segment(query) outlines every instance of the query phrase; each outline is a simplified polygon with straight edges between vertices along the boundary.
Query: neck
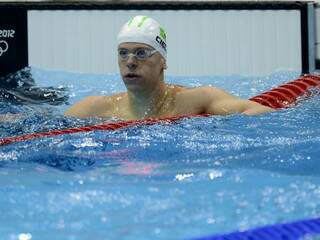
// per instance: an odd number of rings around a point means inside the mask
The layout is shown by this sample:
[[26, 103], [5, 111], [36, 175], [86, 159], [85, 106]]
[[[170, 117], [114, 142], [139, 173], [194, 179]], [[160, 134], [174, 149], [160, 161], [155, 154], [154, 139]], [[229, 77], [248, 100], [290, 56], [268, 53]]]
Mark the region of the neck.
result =
[[155, 117], [159, 115], [162, 109], [162, 108], [167, 96], [167, 87], [165, 83], [161, 81], [161, 83], [151, 90], [142, 91], [136, 92], [128, 91], [128, 99], [131, 110], [134, 115], [138, 118], [142, 118]]

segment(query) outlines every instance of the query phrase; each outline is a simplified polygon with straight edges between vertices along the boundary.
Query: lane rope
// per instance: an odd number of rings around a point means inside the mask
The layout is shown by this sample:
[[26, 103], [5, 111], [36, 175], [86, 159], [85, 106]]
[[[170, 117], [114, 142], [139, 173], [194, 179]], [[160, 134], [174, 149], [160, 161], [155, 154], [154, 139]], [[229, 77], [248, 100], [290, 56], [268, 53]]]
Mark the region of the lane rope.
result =
[[272, 89], [257, 96], [251, 98], [248, 100], [254, 101], [263, 105], [276, 109], [278, 109], [292, 106], [296, 102], [298, 97], [310, 94], [309, 89], [313, 87], [320, 87], [320, 76], [314, 75], [305, 75], [293, 81], [284, 84]]
[[12, 143], [24, 141], [38, 138], [47, 137], [51, 137], [61, 135], [77, 133], [84, 132], [88, 132], [97, 130], [110, 131], [114, 131], [122, 128], [141, 125], [152, 125], [162, 123], [172, 123], [185, 118], [206, 117], [210, 116], [210, 114], [194, 114], [192, 115], [182, 115], [178, 116], [168, 117], [153, 119], [152, 118], [148, 119], [139, 120], [121, 121], [102, 124], [85, 126], [83, 127], [78, 127], [60, 130], [54, 130], [46, 132], [27, 134], [19, 136], [11, 137], [0, 139], [0, 145], [7, 145]]
[[215, 235], [197, 238], [194, 238], [194, 240], [304, 240], [319, 239], [320, 231], [320, 218], [316, 218], [314, 219], [310, 219], [293, 222], [292, 223], [278, 224], [256, 228], [245, 231], [238, 231], [231, 233], [220, 235]]
[[[109, 131], [114, 131], [121, 128], [142, 125], [153, 125], [159, 123], [171, 123], [185, 118], [202, 117], [206, 117], [211, 116], [208, 114], [195, 114], [191, 115], [184, 115], [152, 119], [121, 121], [81, 127], [78, 127], [60, 130], [55, 130], [44, 132], [28, 134], [0, 139], [0, 146], [9, 144], [38, 138], [58, 136], [59, 135], [87, 132], [98, 130]], [[320, 87], [320, 76], [314, 75], [302, 75], [299, 79], [286, 83], [261, 94], [248, 99], [250, 100], [275, 109], [278, 109], [292, 106], [300, 96], [311, 94], [308, 90], [314, 87]]]

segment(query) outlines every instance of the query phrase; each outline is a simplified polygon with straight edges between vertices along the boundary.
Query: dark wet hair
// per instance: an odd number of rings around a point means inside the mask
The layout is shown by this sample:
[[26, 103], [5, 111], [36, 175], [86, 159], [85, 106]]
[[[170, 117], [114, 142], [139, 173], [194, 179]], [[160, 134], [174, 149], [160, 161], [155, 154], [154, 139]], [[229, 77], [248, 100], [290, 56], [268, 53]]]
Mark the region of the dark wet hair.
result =
[[67, 89], [63, 87], [37, 87], [31, 73], [31, 69], [28, 67], [13, 73], [9, 74], [6, 76], [0, 78], [0, 101], [5, 102], [9, 102], [15, 104], [42, 104], [59, 105], [67, 103], [68, 99]]

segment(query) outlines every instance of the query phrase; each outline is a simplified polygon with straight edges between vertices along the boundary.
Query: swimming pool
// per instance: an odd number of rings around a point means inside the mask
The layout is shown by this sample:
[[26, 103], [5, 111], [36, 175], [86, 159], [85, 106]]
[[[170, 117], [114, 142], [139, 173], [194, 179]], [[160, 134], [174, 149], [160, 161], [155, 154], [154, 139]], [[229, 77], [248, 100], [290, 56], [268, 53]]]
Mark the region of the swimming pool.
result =
[[[99, 131], [32, 140], [1, 147], [0, 154], [0, 235], [2, 239], [18, 239], [21, 233], [30, 234], [31, 239], [184, 239], [290, 221], [320, 216], [320, 177], [319, 173], [320, 143], [320, 131], [318, 125], [320, 117], [319, 95], [302, 102], [293, 108], [258, 116], [235, 116], [186, 119], [174, 124], [161, 124], [128, 128], [112, 132]], [[30, 105], [25, 106], [2, 103], [0, 112], [24, 113], [21, 118], [1, 124], [0, 137], [99, 123], [101, 119], [76, 120], [64, 118], [61, 113], [69, 106]], [[68, 86], [71, 104], [87, 95], [109, 94], [125, 90], [118, 75], [91, 75], [49, 71], [32, 68], [32, 74], [40, 86]], [[236, 95], [247, 98], [298, 76], [296, 72], [278, 72], [270, 76], [251, 78], [240, 76], [181, 77], [167, 77], [168, 82], [192, 86], [211, 84], [225, 89]]]

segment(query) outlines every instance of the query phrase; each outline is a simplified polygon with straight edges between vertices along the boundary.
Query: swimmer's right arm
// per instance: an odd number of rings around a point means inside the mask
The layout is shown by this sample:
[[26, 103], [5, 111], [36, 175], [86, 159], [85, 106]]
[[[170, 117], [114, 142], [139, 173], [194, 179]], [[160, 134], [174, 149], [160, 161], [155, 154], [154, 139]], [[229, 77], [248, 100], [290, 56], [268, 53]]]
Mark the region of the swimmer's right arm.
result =
[[107, 101], [104, 101], [105, 97], [101, 96], [90, 96], [78, 102], [69, 108], [64, 114], [66, 116], [80, 118], [96, 117], [101, 115], [103, 112], [105, 106], [106, 108], [105, 102]]

